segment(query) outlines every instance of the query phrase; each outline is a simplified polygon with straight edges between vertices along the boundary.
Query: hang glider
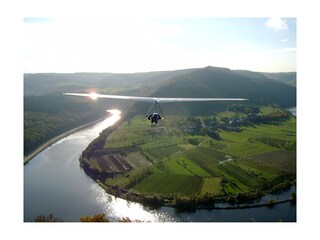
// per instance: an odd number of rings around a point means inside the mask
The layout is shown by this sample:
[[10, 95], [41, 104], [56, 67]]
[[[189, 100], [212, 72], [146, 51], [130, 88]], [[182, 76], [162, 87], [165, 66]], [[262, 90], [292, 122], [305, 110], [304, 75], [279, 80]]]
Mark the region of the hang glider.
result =
[[[114, 95], [98, 94], [94, 92], [90, 93], [64, 93], [64, 95], [73, 96], [89, 97], [90, 98], [94, 100], [101, 98], [117, 99], [132, 100], [138, 101], [149, 102], [153, 103], [146, 115], [151, 122], [157, 124], [160, 119], [163, 119], [164, 115], [159, 103], [178, 102], [195, 102], [218, 101], [242, 101], [247, 100], [249, 99], [239, 98], [173, 98], [151, 97], [144, 97], [132, 96]], [[153, 109], [154, 109], [152, 114], [148, 115], [152, 110]], [[158, 109], [161, 112], [162, 116], [158, 113]]]

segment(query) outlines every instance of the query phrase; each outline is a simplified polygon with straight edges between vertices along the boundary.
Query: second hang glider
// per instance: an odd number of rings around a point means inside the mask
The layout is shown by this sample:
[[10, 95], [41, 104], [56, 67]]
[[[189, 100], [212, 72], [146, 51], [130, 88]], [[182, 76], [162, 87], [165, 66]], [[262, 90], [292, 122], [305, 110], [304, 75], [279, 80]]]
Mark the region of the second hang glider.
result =
[[[101, 98], [117, 99], [132, 100], [147, 102], [153, 103], [146, 115], [151, 122], [157, 124], [159, 120], [163, 118], [165, 116], [164, 115], [159, 103], [176, 102], [194, 102], [217, 101], [242, 101], [247, 100], [249, 99], [239, 98], [172, 98], [150, 97], [146, 97], [130, 96], [116, 95], [112, 95], [98, 94], [93, 92], [91, 93], [64, 93], [64, 95], [75, 96], [88, 97], [94, 100]], [[153, 110], [151, 114], [149, 113]], [[160, 111], [161, 115], [158, 113]]]

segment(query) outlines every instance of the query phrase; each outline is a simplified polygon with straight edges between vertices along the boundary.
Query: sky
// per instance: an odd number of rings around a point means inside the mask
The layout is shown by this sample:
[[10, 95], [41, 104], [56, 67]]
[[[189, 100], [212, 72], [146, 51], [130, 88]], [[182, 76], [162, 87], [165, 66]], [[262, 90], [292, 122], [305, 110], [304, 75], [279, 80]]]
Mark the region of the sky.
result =
[[45, 72], [104, 72], [125, 73], [170, 70], [213, 66], [264, 72], [285, 72], [296, 71], [296, 18], [206, 18], [202, 17], [184, 18], [153, 18], [119, 17], [114, 16], [106, 18], [24, 18], [23, 29], [23, 45], [24, 55], [23, 60], [24, 72], [28, 73]]

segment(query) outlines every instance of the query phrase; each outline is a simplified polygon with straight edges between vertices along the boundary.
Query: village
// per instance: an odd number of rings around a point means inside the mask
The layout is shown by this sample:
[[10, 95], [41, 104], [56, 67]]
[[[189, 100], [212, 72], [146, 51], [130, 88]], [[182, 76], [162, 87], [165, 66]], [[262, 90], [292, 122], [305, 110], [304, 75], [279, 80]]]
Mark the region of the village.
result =
[[244, 113], [234, 113], [229, 116], [223, 116], [219, 115], [210, 117], [209, 116], [201, 117], [195, 117], [193, 116], [181, 119], [177, 122], [176, 127], [188, 134], [195, 135], [208, 135], [214, 139], [219, 140], [220, 138], [219, 133], [219, 129], [229, 131], [241, 132], [243, 126], [252, 126], [262, 124], [277, 124], [281, 122], [289, 119], [291, 114], [286, 110], [279, 109], [268, 115], [254, 112]]

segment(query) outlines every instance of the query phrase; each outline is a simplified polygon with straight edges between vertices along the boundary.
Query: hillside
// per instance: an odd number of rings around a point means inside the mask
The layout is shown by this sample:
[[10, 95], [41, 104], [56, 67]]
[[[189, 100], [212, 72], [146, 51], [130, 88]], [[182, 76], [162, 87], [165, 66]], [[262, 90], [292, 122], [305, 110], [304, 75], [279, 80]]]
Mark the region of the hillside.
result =
[[269, 78], [289, 85], [292, 86], [296, 87], [296, 72], [286, 72], [282, 73], [261, 73], [264, 75]]
[[27, 155], [45, 142], [71, 129], [106, 116], [106, 109], [108, 103], [103, 104], [94, 102], [84, 98], [78, 98], [78, 99], [62, 97], [61, 95], [46, 95], [44, 96], [32, 96], [24, 97], [24, 155]]
[[296, 103], [296, 89], [281, 83], [269, 79], [264, 77], [259, 78], [255, 77], [245, 76], [229, 69], [222, 68], [206, 67], [207, 68], [199, 69], [187, 74], [178, 76], [160, 87], [154, 94], [155, 96], [176, 97], [232, 97], [247, 98], [254, 102], [260, 103], [266, 101], [270, 103], [274, 102], [284, 107], [289, 106], [294, 106]]
[[[275, 103], [283, 107], [296, 106], [296, 90], [294, 87], [269, 79], [260, 73], [245, 71], [235, 71], [225, 68], [206, 67], [201, 69], [196, 69], [191, 72], [177, 76], [159, 85], [158, 89], [152, 93], [153, 96], [162, 97], [222, 97], [245, 98], [249, 99], [248, 104], [264, 104]], [[188, 103], [189, 114], [200, 114], [203, 112], [223, 110], [226, 103]], [[164, 106], [170, 113], [178, 110], [182, 112], [187, 111], [184, 104], [170, 104], [170, 106]]]

